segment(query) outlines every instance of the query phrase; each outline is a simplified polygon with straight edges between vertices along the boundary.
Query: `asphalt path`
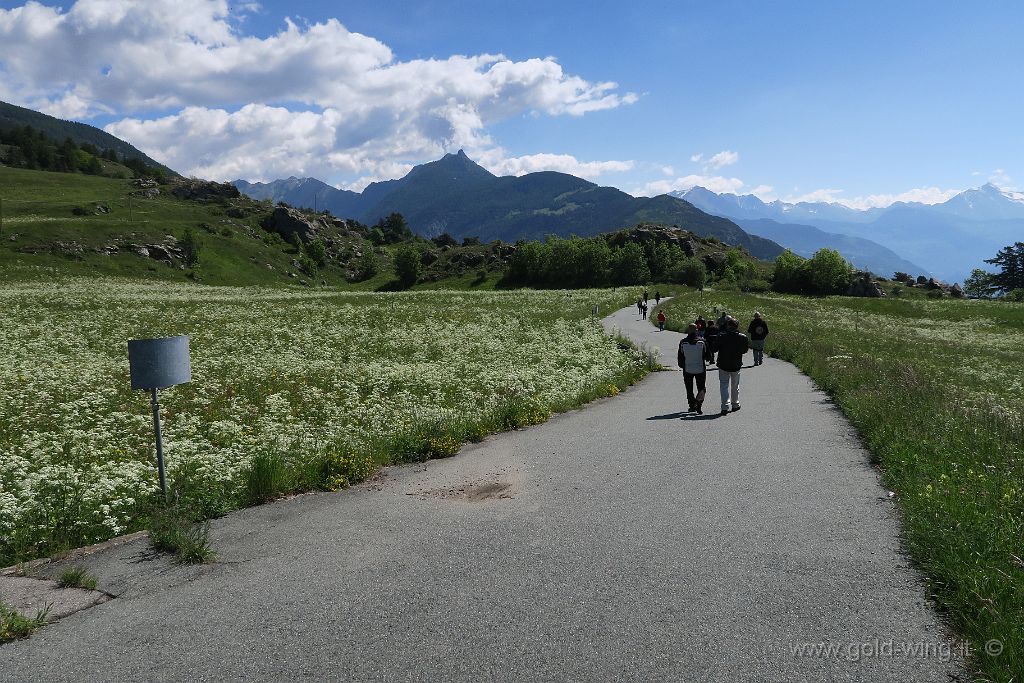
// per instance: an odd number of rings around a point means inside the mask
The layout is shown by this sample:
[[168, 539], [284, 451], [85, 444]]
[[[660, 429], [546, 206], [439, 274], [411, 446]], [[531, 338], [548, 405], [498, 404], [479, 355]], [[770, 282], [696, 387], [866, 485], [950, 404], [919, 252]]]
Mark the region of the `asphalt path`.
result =
[[[136, 539], [81, 560], [116, 598], [51, 624], [29, 639], [0, 647], [0, 681], [342, 680], [945, 681], [961, 676], [963, 664], [901, 549], [895, 508], [842, 414], [793, 366], [767, 357], [763, 366], [742, 370], [740, 413], [718, 416], [717, 378], [711, 370], [706, 416], [686, 415], [681, 372], [658, 372], [614, 398], [604, 399], [531, 428], [492, 437], [445, 460], [387, 469], [370, 481], [337, 494], [307, 495], [237, 512], [214, 522], [212, 539], [221, 559], [208, 567], [178, 567]], [[604, 321], [639, 342], [665, 350], [662, 361], [673, 366], [678, 333], [659, 332], [627, 308]], [[831, 654], [799, 650], [820, 643], [832, 644]]]

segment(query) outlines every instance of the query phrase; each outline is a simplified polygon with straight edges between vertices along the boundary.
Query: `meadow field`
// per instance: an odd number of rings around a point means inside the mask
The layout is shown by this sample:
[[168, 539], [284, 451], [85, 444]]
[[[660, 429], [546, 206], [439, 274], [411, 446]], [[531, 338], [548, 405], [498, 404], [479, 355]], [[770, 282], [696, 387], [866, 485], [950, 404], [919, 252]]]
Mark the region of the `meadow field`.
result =
[[[894, 492], [902, 516], [906, 548], [928, 577], [930, 591], [971, 645], [983, 680], [1012, 680], [1024, 670], [1024, 370], [1024, 305], [1007, 302], [926, 298], [916, 293], [882, 299], [837, 297], [815, 298], [780, 295], [690, 291], [668, 303], [669, 328], [680, 329], [700, 313], [707, 317], [723, 309], [741, 319], [741, 332], [758, 309], [772, 329], [765, 349], [770, 355], [794, 362], [830, 394], [855, 425], [881, 469], [883, 483]], [[984, 646], [998, 640], [1000, 652], [994, 657]], [[745, 370], [744, 382], [756, 382], [756, 370]]]
[[451, 455], [467, 440], [481, 439], [488, 433], [543, 421], [551, 414], [618, 391], [648, 371], [649, 358], [608, 338], [590, 316], [594, 305], [607, 312], [635, 298], [636, 291], [342, 293], [331, 290], [236, 288], [151, 283], [105, 278], [59, 279], [0, 284], [0, 472], [0, 566], [144, 528], [148, 508], [159, 498], [148, 393], [130, 390], [126, 340], [180, 334], [190, 335], [193, 381], [161, 392], [164, 440], [171, 486], [201, 516], [210, 516], [289, 491], [339, 488], [365, 477], [379, 465], [397, 461]]

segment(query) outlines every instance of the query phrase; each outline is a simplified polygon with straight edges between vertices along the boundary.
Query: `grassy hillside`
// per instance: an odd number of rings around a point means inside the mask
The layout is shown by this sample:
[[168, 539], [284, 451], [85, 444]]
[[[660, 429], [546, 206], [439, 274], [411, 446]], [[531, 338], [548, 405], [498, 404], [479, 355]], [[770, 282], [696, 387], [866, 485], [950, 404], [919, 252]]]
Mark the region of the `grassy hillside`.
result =
[[[886, 299], [729, 294], [720, 292], [690, 293], [668, 303], [670, 326], [680, 327], [701, 312], [705, 317], [722, 308], [741, 318], [744, 328], [755, 310], [761, 311], [770, 325], [767, 352], [797, 364], [836, 400], [864, 438], [901, 510], [906, 546], [928, 577], [930, 590], [950, 615], [958, 631], [969, 640], [981, 680], [1008, 681], [1024, 670], [1024, 385], [1024, 304], [931, 297], [917, 289]], [[996, 657], [986, 653], [985, 644], [998, 639], [1002, 652]], [[759, 382], [757, 369], [744, 371], [744, 383]]]
[[[387, 288], [394, 276], [392, 262], [396, 245], [372, 245], [361, 225], [322, 229], [322, 237], [330, 244], [327, 258], [314, 277], [300, 267], [301, 252], [262, 224], [274, 208], [268, 203], [241, 197], [216, 197], [202, 201], [174, 197], [178, 183], [143, 189], [131, 180], [0, 167], [0, 270], [9, 278], [49, 277], [50, 272], [73, 275], [103, 274], [172, 281], [194, 280], [211, 284], [336, 286], [365, 290]], [[457, 246], [442, 250], [420, 239], [420, 246], [434, 257], [424, 267], [424, 283], [450, 278], [475, 283], [475, 287], [492, 288], [503, 272], [504, 263], [498, 256], [497, 245]], [[172, 254], [169, 259], [139, 256], [137, 247], [151, 245], [180, 248], [186, 231], [192, 230], [203, 244], [197, 269], [189, 268], [183, 259]], [[354, 281], [353, 272], [367, 249], [374, 254], [379, 273], [365, 280]], [[305, 212], [309, 220], [316, 218], [312, 212]]]
[[80, 145], [84, 143], [93, 145], [101, 150], [114, 150], [120, 157], [141, 159], [146, 165], [158, 168], [171, 175], [177, 175], [174, 171], [158, 163], [130, 144], [93, 126], [81, 123], [63, 120], [42, 113], [0, 101], [0, 130], [10, 130], [17, 127], [28, 125], [59, 142], [69, 137]]

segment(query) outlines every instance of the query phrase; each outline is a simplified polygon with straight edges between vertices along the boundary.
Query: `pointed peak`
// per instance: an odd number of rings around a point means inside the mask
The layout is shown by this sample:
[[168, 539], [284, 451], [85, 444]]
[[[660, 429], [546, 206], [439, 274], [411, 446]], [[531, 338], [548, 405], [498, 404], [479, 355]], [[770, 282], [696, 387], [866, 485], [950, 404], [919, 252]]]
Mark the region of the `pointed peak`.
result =
[[456, 156], [458, 157], [467, 158], [467, 156], [464, 151], [464, 150], [460, 148], [457, 153]]

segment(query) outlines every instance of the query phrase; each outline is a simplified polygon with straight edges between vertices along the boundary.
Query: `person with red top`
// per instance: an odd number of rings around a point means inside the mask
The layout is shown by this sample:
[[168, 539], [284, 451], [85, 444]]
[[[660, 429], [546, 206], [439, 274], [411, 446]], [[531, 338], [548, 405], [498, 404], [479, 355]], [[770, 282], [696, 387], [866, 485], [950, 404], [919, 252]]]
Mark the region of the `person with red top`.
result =
[[666, 317], [663, 310], [659, 310], [657, 317], [657, 319], [660, 331], [664, 331], [666, 319]]

